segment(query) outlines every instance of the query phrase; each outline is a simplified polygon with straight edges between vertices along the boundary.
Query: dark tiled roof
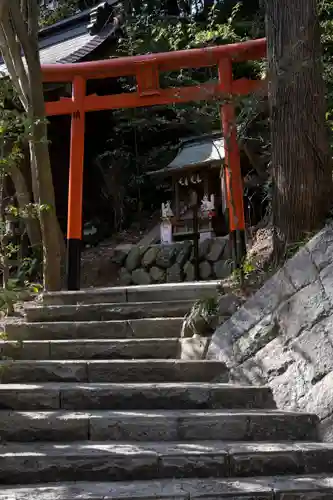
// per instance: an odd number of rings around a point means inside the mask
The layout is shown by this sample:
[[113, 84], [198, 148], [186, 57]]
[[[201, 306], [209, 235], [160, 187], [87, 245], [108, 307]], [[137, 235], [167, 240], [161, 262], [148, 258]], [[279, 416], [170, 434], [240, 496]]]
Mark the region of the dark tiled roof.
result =
[[[104, 42], [115, 34], [118, 24], [112, 15], [101, 31], [93, 35], [89, 33], [88, 28], [90, 19], [91, 9], [88, 9], [67, 19], [40, 30], [39, 36], [40, 58], [42, 64], [65, 63], [73, 63], [78, 62], [95, 50]], [[6, 66], [0, 58], [0, 71], [3, 75], [7, 73]], [[113, 2], [109, 0], [109, 4], [116, 3], [116, 0]]]
[[224, 141], [221, 132], [214, 133], [197, 137], [187, 138], [181, 141], [181, 144], [176, 157], [174, 159], [167, 167], [157, 171], [150, 172], [149, 175], [162, 174], [169, 174], [187, 169], [205, 166], [215, 167], [220, 166], [223, 161], [225, 156], [224, 145]]
[[172, 171], [181, 170], [187, 167], [209, 164], [222, 163], [225, 156], [224, 145], [224, 141], [220, 134], [220, 137], [205, 138], [200, 140], [190, 141], [182, 146], [174, 160], [168, 165], [167, 170]]

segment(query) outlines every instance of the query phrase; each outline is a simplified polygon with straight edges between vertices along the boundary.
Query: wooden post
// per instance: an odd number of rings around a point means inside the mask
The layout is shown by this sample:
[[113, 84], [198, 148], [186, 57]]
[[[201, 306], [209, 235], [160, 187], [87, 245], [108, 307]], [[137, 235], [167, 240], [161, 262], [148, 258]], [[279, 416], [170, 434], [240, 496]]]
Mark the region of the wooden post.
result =
[[70, 160], [69, 179], [68, 206], [67, 245], [67, 286], [68, 290], [76, 290], [80, 289], [80, 274], [82, 235], [82, 207], [83, 185], [84, 147], [85, 123], [84, 98], [86, 94], [86, 82], [83, 77], [77, 76], [73, 82], [72, 99], [76, 109], [72, 115], [71, 126]]
[[227, 201], [231, 243], [234, 251], [236, 267], [240, 267], [242, 259], [246, 250], [245, 241], [245, 224], [243, 194], [243, 185], [240, 162], [240, 154], [237, 139], [237, 134], [234, 105], [230, 102], [232, 86], [232, 63], [230, 59], [225, 58], [220, 60], [219, 67], [219, 78], [221, 90], [225, 95], [226, 101], [221, 108], [222, 127], [224, 139], [225, 155], [225, 177]]
[[209, 198], [209, 196], [211, 193], [209, 191], [209, 178], [207, 174], [207, 170], [206, 170], [202, 173], [203, 181], [204, 191], [204, 195], [207, 195]]
[[175, 210], [176, 220], [179, 221], [180, 217], [180, 192], [179, 179], [176, 177], [174, 177], [173, 180], [174, 184], [175, 200]]
[[199, 234], [198, 211], [198, 195], [196, 191], [191, 192], [191, 203], [193, 218], [193, 242], [194, 264], [194, 268], [195, 280], [198, 281], [200, 280], [199, 259], [199, 240], [200, 236]]

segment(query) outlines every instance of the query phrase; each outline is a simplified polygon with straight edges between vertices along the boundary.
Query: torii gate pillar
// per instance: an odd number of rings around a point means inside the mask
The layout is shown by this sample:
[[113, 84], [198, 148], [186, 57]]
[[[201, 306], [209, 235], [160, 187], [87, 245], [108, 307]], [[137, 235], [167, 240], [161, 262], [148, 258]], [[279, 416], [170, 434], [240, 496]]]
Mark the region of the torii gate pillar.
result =
[[81, 250], [82, 244], [82, 218], [83, 196], [83, 178], [84, 156], [85, 126], [85, 113], [83, 104], [86, 93], [86, 80], [80, 76], [75, 76], [72, 87], [72, 99], [78, 105], [78, 109], [72, 113], [71, 124], [70, 153], [69, 185], [68, 198], [67, 237], [66, 277], [68, 290], [78, 290], [80, 287]]

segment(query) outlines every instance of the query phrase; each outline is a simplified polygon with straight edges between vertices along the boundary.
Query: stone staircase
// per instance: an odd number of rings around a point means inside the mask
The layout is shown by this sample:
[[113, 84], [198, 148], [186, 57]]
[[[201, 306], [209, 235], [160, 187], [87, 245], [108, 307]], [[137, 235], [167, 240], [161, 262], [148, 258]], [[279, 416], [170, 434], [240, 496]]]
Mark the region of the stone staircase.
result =
[[266, 387], [250, 387], [227, 384], [228, 374], [224, 365], [215, 361], [184, 361], [179, 359], [182, 342], [179, 334], [183, 316], [198, 295], [211, 295], [217, 284], [212, 283], [167, 285], [56, 293], [45, 295], [43, 304], [26, 307], [26, 323], [9, 323], [6, 328], [7, 339], [1, 341], [2, 357], [0, 364], [0, 500], [187, 500], [191, 499], [224, 500], [333, 500], [333, 444], [324, 444], [318, 441], [316, 415], [277, 411], [270, 390]]

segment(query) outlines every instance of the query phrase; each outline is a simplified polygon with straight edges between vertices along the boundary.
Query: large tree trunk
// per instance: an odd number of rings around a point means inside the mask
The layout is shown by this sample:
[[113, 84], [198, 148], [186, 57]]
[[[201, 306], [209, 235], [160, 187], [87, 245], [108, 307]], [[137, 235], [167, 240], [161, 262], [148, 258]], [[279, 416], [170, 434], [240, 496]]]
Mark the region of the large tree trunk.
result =
[[283, 258], [289, 245], [302, 240], [306, 234], [318, 228], [328, 213], [332, 200], [332, 169], [327, 130], [325, 120], [325, 91], [322, 73], [320, 34], [316, 0], [267, 0], [267, 9], [266, 24], [268, 43], [270, 116], [271, 120], [271, 141], [273, 188], [272, 197], [273, 223], [275, 231], [274, 246], [276, 260]]

